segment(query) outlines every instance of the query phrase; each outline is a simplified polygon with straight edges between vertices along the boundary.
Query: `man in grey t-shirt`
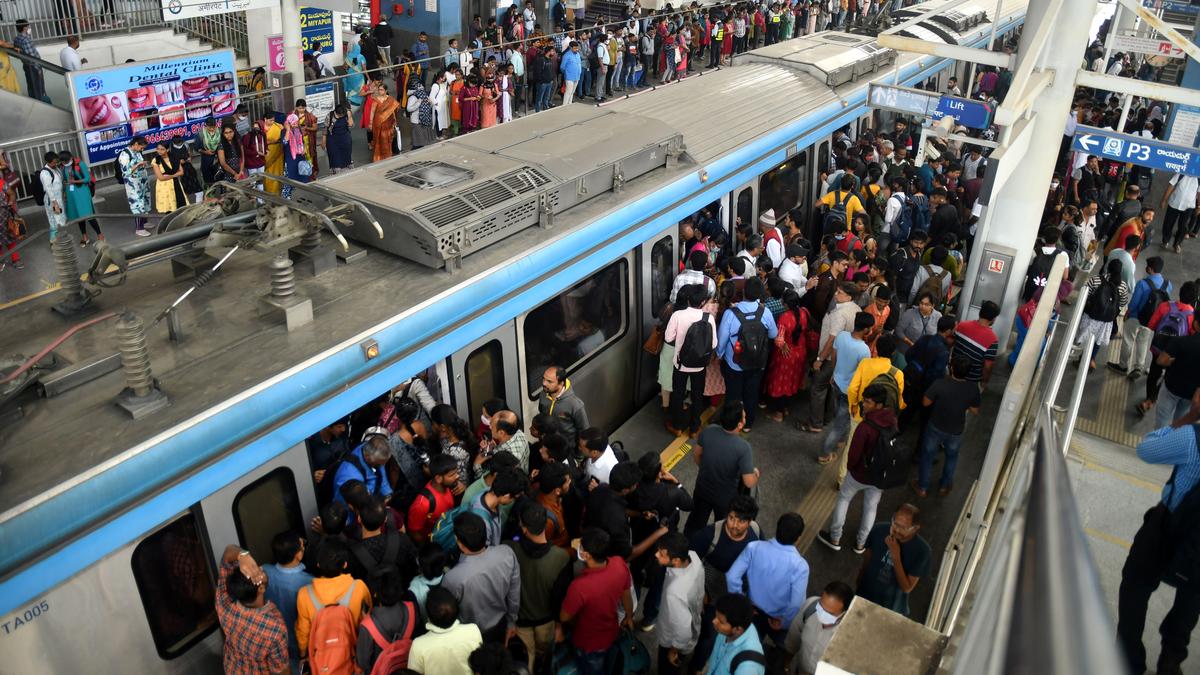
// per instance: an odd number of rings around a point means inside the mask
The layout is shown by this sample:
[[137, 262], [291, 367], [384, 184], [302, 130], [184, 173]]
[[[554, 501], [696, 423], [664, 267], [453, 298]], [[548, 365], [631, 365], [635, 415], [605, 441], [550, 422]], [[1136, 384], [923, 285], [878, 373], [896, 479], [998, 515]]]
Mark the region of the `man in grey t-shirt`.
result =
[[723, 520], [727, 514], [729, 502], [738, 492], [739, 487], [753, 488], [758, 482], [760, 471], [754, 466], [751, 447], [740, 435], [746, 416], [741, 400], [726, 400], [715, 416], [715, 422], [701, 431], [693, 451], [693, 458], [699, 467], [694, 493], [694, 506], [684, 528], [685, 533], [689, 534], [705, 526], [711, 514], [718, 521]]

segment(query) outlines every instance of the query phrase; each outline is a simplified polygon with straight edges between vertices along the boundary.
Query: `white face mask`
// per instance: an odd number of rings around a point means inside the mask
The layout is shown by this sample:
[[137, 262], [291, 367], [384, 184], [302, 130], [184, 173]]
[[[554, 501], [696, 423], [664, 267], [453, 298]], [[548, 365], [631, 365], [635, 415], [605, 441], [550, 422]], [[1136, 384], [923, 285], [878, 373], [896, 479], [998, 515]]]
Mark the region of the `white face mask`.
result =
[[815, 613], [819, 621], [824, 625], [831, 625], [837, 622], [839, 617], [832, 614], [825, 610], [819, 601], [818, 601], [815, 608]]
[[578, 548], [577, 553], [577, 557], [581, 562], [585, 562], [586, 564], [586, 561], [583, 554], [583, 550]]
[[1056, 182], [1051, 182], [1049, 187], [1053, 190], [1058, 188], [1060, 183]]
[[490, 419], [489, 417], [485, 415], [481, 415], [480, 419], [483, 426], [488, 427], [490, 427]]

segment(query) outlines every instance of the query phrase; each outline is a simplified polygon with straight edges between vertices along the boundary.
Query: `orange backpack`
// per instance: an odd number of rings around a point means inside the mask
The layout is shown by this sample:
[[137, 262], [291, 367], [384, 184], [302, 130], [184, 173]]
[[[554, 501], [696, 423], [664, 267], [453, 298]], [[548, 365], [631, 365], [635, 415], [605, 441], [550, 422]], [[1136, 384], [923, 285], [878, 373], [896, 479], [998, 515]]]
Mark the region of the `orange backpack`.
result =
[[348, 590], [338, 600], [336, 604], [324, 605], [319, 601], [311, 584], [305, 588], [316, 612], [312, 622], [308, 648], [308, 658], [311, 672], [315, 675], [353, 675], [356, 671], [356, 642], [357, 630], [349, 607], [356, 582], [352, 582]]

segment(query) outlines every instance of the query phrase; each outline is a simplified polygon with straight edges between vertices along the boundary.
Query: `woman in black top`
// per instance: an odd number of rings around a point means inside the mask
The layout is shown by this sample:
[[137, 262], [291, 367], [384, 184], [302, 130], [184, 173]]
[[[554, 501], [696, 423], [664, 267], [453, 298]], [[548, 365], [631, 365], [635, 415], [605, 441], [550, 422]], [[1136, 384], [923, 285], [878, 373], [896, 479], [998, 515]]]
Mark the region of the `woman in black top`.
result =
[[230, 181], [236, 181], [243, 177], [243, 164], [241, 142], [236, 130], [232, 125], [225, 125], [222, 130], [222, 139], [217, 153], [218, 163], [217, 180]]
[[170, 144], [164, 141], [159, 143], [156, 148], [156, 155], [152, 158], [151, 163], [156, 178], [155, 187], [155, 207], [157, 212], [164, 213], [169, 213], [188, 203], [181, 179], [184, 173], [180, 160], [172, 153]]

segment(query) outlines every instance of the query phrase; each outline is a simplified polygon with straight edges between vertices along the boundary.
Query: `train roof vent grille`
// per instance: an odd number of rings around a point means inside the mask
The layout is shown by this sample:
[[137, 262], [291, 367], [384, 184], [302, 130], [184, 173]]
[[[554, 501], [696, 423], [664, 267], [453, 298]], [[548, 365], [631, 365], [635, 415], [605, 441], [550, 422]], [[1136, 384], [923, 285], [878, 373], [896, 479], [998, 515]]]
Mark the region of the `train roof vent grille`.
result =
[[553, 181], [545, 173], [531, 166], [526, 166], [502, 175], [496, 179], [518, 194], [524, 194], [551, 183]]
[[384, 175], [387, 179], [412, 188], [426, 190], [442, 188], [472, 179], [475, 175], [473, 171], [438, 161], [417, 161], [390, 170]]
[[486, 210], [503, 202], [513, 197], [513, 193], [498, 181], [490, 180], [458, 193], [460, 197], [480, 210]]
[[455, 223], [475, 213], [476, 209], [456, 195], [448, 195], [436, 200], [417, 206], [414, 210], [425, 218], [435, 227], [442, 228]]
[[861, 36], [848, 36], [835, 34], [831, 31], [827, 34], [822, 34], [823, 39], [829, 42], [839, 42], [849, 44], [857, 44], [862, 41]]

